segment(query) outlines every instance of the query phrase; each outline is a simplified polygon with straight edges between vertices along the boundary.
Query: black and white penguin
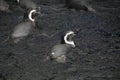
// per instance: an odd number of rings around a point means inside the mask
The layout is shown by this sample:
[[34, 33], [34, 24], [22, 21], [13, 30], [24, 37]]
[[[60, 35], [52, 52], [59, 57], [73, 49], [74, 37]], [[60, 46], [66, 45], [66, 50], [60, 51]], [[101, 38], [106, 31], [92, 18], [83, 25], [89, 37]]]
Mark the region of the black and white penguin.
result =
[[11, 38], [14, 39], [14, 43], [16, 43], [20, 41], [22, 39], [23, 39], [29, 35], [34, 28], [35, 26], [35, 19], [33, 18], [32, 17], [33, 14], [38, 12], [35, 11], [37, 10], [31, 10], [29, 13], [28, 18], [30, 19], [26, 19], [20, 23], [16, 25], [11, 35]]
[[66, 53], [69, 52], [70, 49], [75, 47], [75, 45], [74, 41], [70, 40], [75, 34], [73, 31], [68, 31], [64, 37], [64, 43], [59, 44], [55, 45], [52, 49], [52, 52], [50, 58], [53, 59], [54, 59], [58, 62], [62, 63], [66, 62]]
[[73, 8], [77, 10], [79, 10], [90, 11], [95, 12], [95, 9], [93, 9], [91, 4], [92, 0], [65, 0], [65, 6], [69, 8]]
[[9, 12], [9, 4], [3, 0], [0, 0], [0, 11], [4, 11], [2, 12], [6, 11], [4, 12]]
[[17, 2], [20, 6], [22, 8], [28, 10], [34, 10], [32, 9], [36, 10], [40, 10], [40, 6], [39, 8], [32, 0], [17, 0]]

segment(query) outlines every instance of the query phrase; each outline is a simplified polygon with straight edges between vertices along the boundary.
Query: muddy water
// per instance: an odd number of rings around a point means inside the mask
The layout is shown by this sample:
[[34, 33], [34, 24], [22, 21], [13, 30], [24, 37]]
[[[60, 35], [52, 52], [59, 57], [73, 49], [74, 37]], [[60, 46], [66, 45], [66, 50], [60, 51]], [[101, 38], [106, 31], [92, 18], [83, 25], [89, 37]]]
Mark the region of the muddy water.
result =
[[[62, 2], [58, 0], [50, 0], [52, 1], [44, 0], [36, 0], [36, 3], [41, 6], [43, 15], [36, 18], [36, 29], [33, 34], [28, 37], [24, 40], [21, 41], [17, 44], [13, 44], [9, 41], [4, 43], [3, 42], [11, 33], [15, 25], [21, 21], [22, 21], [23, 13], [21, 10], [14, 1], [12, 2], [8, 1], [11, 6], [13, 12], [9, 13], [0, 12], [0, 43], [1, 41], [0, 48], [0, 80], [119, 80], [120, 78], [120, 23], [119, 12], [117, 11], [118, 7], [110, 14], [106, 14], [111, 12], [108, 11], [110, 10], [105, 10], [105, 14], [100, 14], [89, 12], [70, 10], [69, 10], [62, 6], [64, 6], [63, 2]], [[71, 50], [72, 51], [67, 54], [67, 62], [63, 64], [64, 63], [58, 63], [53, 60], [46, 60], [46, 57], [51, 53], [51, 49], [55, 44], [60, 43], [61, 37], [61, 36], [65, 32], [69, 30], [78, 30], [76, 29], [80, 29], [76, 36], [75, 35], [74, 40], [76, 44], [76, 48]], [[104, 0], [103, 3], [99, 0], [99, 6], [103, 6], [108, 5], [107, 1], [109, 2], [109, 6], [113, 6], [118, 4], [118, 2], [116, 3], [117, 2], [110, 3], [111, 0], [107, 0], [106, 2]], [[46, 34], [49, 36], [40, 35], [42, 34]]]

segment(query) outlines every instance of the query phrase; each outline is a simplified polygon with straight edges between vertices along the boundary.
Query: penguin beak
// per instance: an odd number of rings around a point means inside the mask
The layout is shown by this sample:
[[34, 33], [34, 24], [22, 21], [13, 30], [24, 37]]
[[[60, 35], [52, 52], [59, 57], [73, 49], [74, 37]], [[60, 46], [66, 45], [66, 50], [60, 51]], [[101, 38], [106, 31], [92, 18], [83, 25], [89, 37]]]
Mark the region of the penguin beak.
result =
[[36, 9], [36, 14], [42, 15], [41, 14], [41, 9], [42, 8], [38, 7]]
[[41, 12], [36, 12], [36, 14], [41, 15]]
[[37, 11], [34, 13], [34, 17], [35, 16], [41, 15], [41, 12]]
[[76, 34], [74, 32], [71, 36], [72, 39]]
[[73, 36], [77, 35], [75, 34], [74, 32]]

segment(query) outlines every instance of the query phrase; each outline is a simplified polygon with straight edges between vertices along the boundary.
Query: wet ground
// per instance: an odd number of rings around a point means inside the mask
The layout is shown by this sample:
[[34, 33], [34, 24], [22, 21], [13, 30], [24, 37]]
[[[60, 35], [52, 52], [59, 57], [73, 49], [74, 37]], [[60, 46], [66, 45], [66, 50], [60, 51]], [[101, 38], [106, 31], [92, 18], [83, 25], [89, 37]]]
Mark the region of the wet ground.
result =
[[[107, 1], [101, 0], [94, 0], [96, 1], [94, 5], [95, 9], [96, 9], [97, 13], [81, 11], [75, 11], [74, 9], [70, 10], [64, 7], [64, 5], [63, 1], [55, 0], [34, 0], [37, 4], [41, 6], [42, 10], [41, 10], [43, 15], [36, 18], [36, 29], [33, 34], [28, 37], [24, 40], [21, 41], [17, 44], [11, 44], [8, 42], [3, 42], [11, 33], [15, 25], [22, 21], [23, 14], [24, 14], [14, 1], [13, 2], [9, 0], [8, 1], [8, 2], [11, 6], [12, 11], [13, 12], [9, 13], [0, 12], [0, 67], [0, 80], [120, 80], [120, 1], [118, 0], [105, 0]], [[76, 48], [72, 49], [71, 52], [67, 53], [67, 62], [65, 63], [59, 63], [55, 61], [51, 60], [46, 60], [46, 57], [51, 53], [51, 49], [55, 44], [60, 43], [61, 37], [61, 36], [65, 32], [69, 30], [78, 30], [79, 28], [79, 31], [75, 37], [74, 36], [75, 45], [76, 43]], [[41, 35], [41, 33], [49, 34], [49, 38], [48, 36]]]

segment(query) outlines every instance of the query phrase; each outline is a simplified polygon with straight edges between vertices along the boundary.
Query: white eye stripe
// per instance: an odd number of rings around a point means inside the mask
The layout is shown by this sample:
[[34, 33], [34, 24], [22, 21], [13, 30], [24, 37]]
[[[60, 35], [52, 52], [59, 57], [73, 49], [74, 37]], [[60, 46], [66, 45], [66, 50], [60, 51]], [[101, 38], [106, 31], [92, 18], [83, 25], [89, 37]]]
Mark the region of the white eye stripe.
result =
[[67, 37], [72, 34], [74, 35], [74, 32], [72, 31], [68, 31], [70, 32], [66, 33], [65, 37], [64, 35], [64, 40], [66, 44], [69, 44], [73, 46], [74, 48], [75, 46], [75, 45], [74, 41], [69, 41], [68, 42]]
[[32, 13], [37, 11], [35, 10], [31, 10], [28, 16], [30, 20], [34, 22], [34, 19], [32, 17]]

